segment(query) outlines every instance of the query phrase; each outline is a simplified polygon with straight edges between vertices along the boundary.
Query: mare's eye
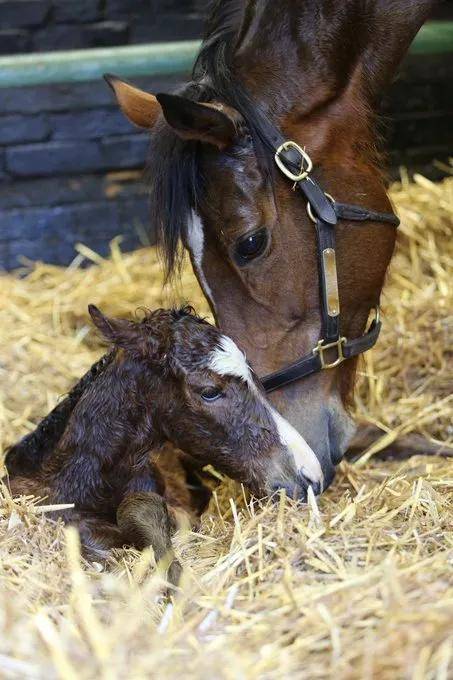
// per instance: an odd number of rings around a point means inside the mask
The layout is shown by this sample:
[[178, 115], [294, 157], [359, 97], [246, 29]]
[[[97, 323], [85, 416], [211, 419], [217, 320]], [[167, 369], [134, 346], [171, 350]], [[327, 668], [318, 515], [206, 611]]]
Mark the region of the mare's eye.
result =
[[268, 234], [266, 228], [262, 228], [258, 230], [247, 235], [248, 236], [243, 237], [236, 242], [234, 251], [238, 264], [245, 264], [256, 258], [264, 252], [268, 242]]
[[208, 402], [212, 402], [216, 400], [221, 397], [223, 393], [221, 389], [216, 387], [209, 387], [204, 389], [201, 393], [201, 396], [204, 401]]

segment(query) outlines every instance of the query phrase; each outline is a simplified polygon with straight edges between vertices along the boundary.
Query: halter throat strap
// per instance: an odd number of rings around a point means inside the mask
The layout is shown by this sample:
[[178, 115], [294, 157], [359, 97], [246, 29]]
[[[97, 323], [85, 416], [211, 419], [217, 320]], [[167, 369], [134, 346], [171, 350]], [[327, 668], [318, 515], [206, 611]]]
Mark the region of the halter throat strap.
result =
[[360, 206], [337, 202], [323, 190], [311, 176], [312, 162], [306, 151], [294, 142], [280, 139], [274, 155], [276, 164], [286, 177], [294, 182], [294, 189], [299, 188], [307, 200], [307, 211], [316, 228], [320, 297], [321, 321], [321, 337], [312, 351], [295, 362], [263, 378], [262, 382], [267, 393], [282, 387], [290, 383], [325, 369], [335, 368], [346, 360], [357, 356], [373, 347], [377, 341], [381, 328], [378, 305], [375, 311], [375, 318], [366, 332], [361, 337], [350, 340], [341, 335], [340, 305], [336, 261], [336, 240], [335, 227], [339, 219], [361, 223], [370, 221], [388, 224], [398, 228], [399, 220], [393, 213], [376, 212]]

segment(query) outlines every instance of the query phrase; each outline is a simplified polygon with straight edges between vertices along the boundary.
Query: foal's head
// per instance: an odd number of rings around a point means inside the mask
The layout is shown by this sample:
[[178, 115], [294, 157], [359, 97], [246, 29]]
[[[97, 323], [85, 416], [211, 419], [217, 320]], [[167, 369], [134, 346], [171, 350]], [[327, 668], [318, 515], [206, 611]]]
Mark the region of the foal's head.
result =
[[292, 497], [304, 499], [309, 484], [319, 494], [330, 481], [324, 478], [317, 458], [301, 436], [266, 401], [262, 388], [250, 369], [243, 354], [233, 341], [216, 328], [193, 314], [189, 308], [178, 310], [158, 310], [148, 314], [140, 322], [108, 318], [92, 305], [89, 309], [94, 323], [108, 341], [118, 348], [115, 360], [119, 368], [124, 367], [124, 385], [128, 384], [128, 376], [140, 376], [130, 389], [141, 391], [140, 399], [133, 399], [147, 413], [135, 415], [137, 421], [159, 440], [168, 440], [204, 464], [210, 463], [234, 479], [243, 482], [256, 492], [268, 494], [283, 486]]

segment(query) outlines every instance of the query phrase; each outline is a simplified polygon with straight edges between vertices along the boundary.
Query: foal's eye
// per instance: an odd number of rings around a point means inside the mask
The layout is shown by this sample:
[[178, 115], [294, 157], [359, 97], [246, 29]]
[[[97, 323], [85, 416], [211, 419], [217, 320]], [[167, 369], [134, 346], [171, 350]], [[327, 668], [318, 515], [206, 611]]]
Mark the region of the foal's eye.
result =
[[212, 402], [216, 400], [222, 396], [222, 391], [220, 388], [214, 387], [209, 387], [204, 389], [201, 393], [201, 396], [204, 401], [208, 402]]
[[245, 264], [256, 258], [264, 252], [268, 242], [268, 234], [266, 228], [262, 228], [245, 236], [241, 238], [236, 242], [234, 252], [238, 264]]

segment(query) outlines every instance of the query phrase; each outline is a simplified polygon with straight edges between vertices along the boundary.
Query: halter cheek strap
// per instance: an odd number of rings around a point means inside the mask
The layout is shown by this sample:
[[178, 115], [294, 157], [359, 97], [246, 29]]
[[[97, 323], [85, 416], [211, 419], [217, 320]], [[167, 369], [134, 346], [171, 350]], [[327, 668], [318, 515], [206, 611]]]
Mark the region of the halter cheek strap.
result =
[[335, 227], [339, 219], [361, 223], [370, 221], [390, 224], [396, 228], [399, 224], [399, 220], [394, 214], [377, 212], [358, 206], [336, 202], [332, 197], [325, 193], [319, 185], [310, 175], [312, 162], [306, 151], [294, 142], [277, 139], [275, 159], [277, 165], [286, 177], [294, 182], [294, 189], [299, 188], [307, 200], [307, 211], [316, 228], [321, 314], [321, 337], [312, 351], [295, 362], [263, 378], [262, 382], [266, 391], [269, 392], [324, 369], [333, 368], [350, 358], [357, 356], [375, 345], [381, 329], [378, 306], [375, 311], [375, 317], [366, 333], [358, 338], [350, 340], [341, 335], [340, 316], [340, 306], [336, 260], [336, 240]]

